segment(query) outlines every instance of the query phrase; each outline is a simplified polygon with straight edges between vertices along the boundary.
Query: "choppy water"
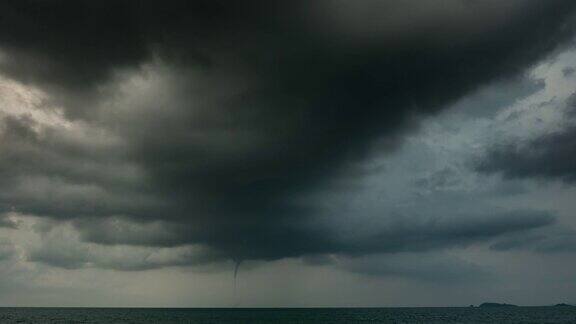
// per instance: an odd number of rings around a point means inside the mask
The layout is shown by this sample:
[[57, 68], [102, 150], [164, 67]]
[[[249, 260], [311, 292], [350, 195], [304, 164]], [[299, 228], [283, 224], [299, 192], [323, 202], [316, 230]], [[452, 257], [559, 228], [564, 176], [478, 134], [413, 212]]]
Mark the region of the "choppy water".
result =
[[0, 323], [136, 323], [140, 324], [153, 323], [576, 323], [576, 307], [520, 307], [516, 308], [360, 308], [300, 309], [160, 309], [114, 308], [110, 309], [100, 308], [0, 308]]

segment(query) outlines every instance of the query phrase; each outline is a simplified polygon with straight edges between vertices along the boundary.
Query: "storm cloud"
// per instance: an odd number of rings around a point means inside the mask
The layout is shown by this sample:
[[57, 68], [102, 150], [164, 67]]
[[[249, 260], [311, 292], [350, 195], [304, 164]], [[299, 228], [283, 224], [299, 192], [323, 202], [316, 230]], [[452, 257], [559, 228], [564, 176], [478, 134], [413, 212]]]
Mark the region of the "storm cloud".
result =
[[421, 281], [448, 284], [467, 282], [481, 283], [490, 278], [490, 274], [484, 271], [480, 266], [460, 260], [457, 258], [444, 255], [439, 257], [435, 255], [421, 254], [406, 254], [404, 255], [383, 255], [378, 258], [366, 258], [338, 260], [340, 266], [352, 272], [367, 276], [379, 277], [384, 276], [413, 278]]
[[[489, 216], [479, 212], [457, 222], [415, 222], [379, 228], [375, 234], [348, 239], [320, 225], [315, 219], [327, 213], [306, 198], [311, 194], [328, 188], [332, 179], [352, 177], [360, 164], [375, 152], [390, 152], [401, 144], [405, 135], [416, 130], [421, 119], [437, 113], [466, 94], [491, 82], [512, 78], [567, 42], [573, 30], [575, 1], [473, 1], [443, 0], [430, 5], [417, 1], [295, 1], [173, 1], [169, 3], [133, 1], [16, 1], [0, 3], [0, 69], [9, 88], [21, 83], [37, 89], [39, 100], [29, 102], [31, 113], [5, 113], [0, 126], [0, 212], [13, 211], [72, 223], [84, 241], [95, 244], [167, 247], [200, 245], [215, 256], [198, 259], [271, 260], [317, 254], [359, 255], [405, 251], [427, 251], [488, 241], [505, 234], [548, 226], [555, 221], [550, 212], [502, 211]], [[31, 259], [68, 268], [84, 267], [87, 263], [111, 269], [139, 269], [197, 262], [166, 258], [151, 264], [133, 261], [119, 267], [116, 260], [81, 251], [64, 256], [40, 249], [31, 255]]]
[[567, 229], [558, 229], [551, 231], [545, 231], [541, 233], [526, 233], [517, 236], [513, 236], [497, 242], [490, 246], [491, 249], [497, 251], [530, 251], [547, 254], [562, 253], [572, 253], [576, 252], [576, 234], [573, 230]]
[[576, 180], [576, 167], [573, 162], [576, 157], [576, 96], [572, 95], [567, 101], [564, 108], [557, 104], [556, 108], [563, 112], [563, 123], [558, 127], [538, 136], [523, 140], [513, 141], [509, 139], [505, 142], [498, 144], [494, 144], [488, 148], [487, 153], [477, 162], [476, 169], [484, 173], [498, 173], [507, 178], [557, 180], [573, 184]]

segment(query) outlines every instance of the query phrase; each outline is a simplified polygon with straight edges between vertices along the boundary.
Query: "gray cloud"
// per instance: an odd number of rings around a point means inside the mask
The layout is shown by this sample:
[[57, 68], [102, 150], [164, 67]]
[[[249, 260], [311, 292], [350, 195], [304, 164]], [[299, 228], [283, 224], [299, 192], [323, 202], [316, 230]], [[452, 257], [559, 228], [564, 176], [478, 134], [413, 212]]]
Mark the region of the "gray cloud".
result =
[[385, 252], [393, 253], [398, 252], [415, 252], [430, 251], [443, 248], [464, 247], [477, 243], [489, 241], [497, 237], [544, 227], [554, 224], [556, 218], [548, 212], [522, 211], [514, 211], [512, 212], [494, 212], [486, 214], [472, 215], [464, 213], [444, 217], [418, 218], [411, 221], [407, 218], [402, 218], [392, 223], [393, 225], [383, 229], [378, 228], [377, 233], [373, 236], [361, 238], [355, 243], [345, 245], [342, 249], [353, 255], [358, 254]]
[[[66, 269], [98, 268], [125, 271], [136, 271], [179, 266], [198, 266], [206, 264], [217, 264], [227, 260], [227, 256], [223, 255], [204, 247], [185, 244], [173, 247], [146, 246], [125, 244], [119, 245], [105, 245], [88, 242], [77, 232], [72, 224], [68, 223], [49, 221], [39, 218], [34, 221], [32, 226], [27, 227], [28, 232], [23, 233], [30, 238], [21, 246], [23, 258], [30, 262], [35, 262]], [[114, 235], [113, 229], [119, 230], [123, 227], [131, 226], [137, 228], [138, 224], [122, 223], [119, 221], [109, 224], [108, 230]], [[138, 235], [155, 234], [152, 229], [138, 231]], [[131, 240], [130, 231], [125, 230], [127, 240]], [[101, 227], [97, 227], [93, 230], [104, 229]]]
[[562, 70], [562, 72], [564, 77], [569, 77], [573, 76], [576, 71], [575, 67], [567, 67]]
[[453, 168], [447, 167], [428, 176], [416, 179], [414, 183], [418, 188], [431, 191], [444, 190], [448, 190], [455, 187], [461, 183], [461, 179], [457, 173]]
[[[555, 223], [555, 218], [552, 213], [528, 211], [496, 212], [474, 215], [464, 213], [437, 217], [402, 217], [385, 223], [356, 226], [347, 228], [353, 235], [348, 235], [320, 227], [307, 227], [296, 224], [293, 228], [285, 224], [281, 231], [272, 231], [268, 224], [262, 231], [254, 231], [251, 237], [243, 238], [239, 243], [233, 236], [228, 240], [218, 237], [216, 242], [207, 245], [217, 249], [208, 249], [198, 256], [185, 259], [180, 252], [176, 257], [164, 259], [162, 263], [145, 262], [146, 253], [136, 253], [132, 262], [119, 257], [112, 258], [95, 255], [87, 248], [81, 248], [75, 245], [68, 248], [44, 243], [41, 249], [31, 253], [31, 260], [66, 268], [85, 267], [88, 262], [90, 266], [98, 266], [126, 270], [137, 270], [158, 267], [189, 265], [222, 261], [230, 257], [230, 250], [249, 259], [275, 260], [286, 257], [315, 256], [321, 259], [323, 255], [338, 254], [357, 257], [377, 253], [422, 252], [469, 246], [528, 231], [545, 228]], [[79, 231], [80, 239], [89, 242], [138, 250], [142, 246], [154, 247], [162, 245], [165, 252], [187, 243], [194, 228], [177, 228], [160, 224], [143, 225], [119, 219], [97, 222], [75, 223], [75, 228]], [[197, 235], [211, 235], [204, 230]], [[249, 248], [259, 244], [264, 245], [257, 249]]]
[[541, 80], [532, 79], [526, 76], [522, 76], [509, 80], [504, 80], [490, 85], [481, 89], [472, 96], [468, 96], [459, 101], [451, 108], [454, 112], [468, 116], [470, 118], [478, 118], [480, 117], [491, 118], [499, 111], [505, 107], [509, 106], [515, 102], [541, 90], [545, 88], [545, 82]]
[[400, 277], [435, 283], [448, 284], [481, 284], [491, 277], [491, 274], [484, 270], [481, 266], [461, 260], [457, 258], [446, 255], [414, 254], [397, 254], [395, 255], [386, 255], [378, 257], [345, 259], [339, 261], [339, 266], [348, 271], [366, 276], [383, 277]]
[[[30, 117], [3, 117], [0, 174], [7, 180], [0, 183], [0, 208], [63, 220], [72, 220], [85, 241], [106, 245], [176, 246], [198, 243], [217, 255], [240, 259], [273, 259], [330, 253], [355, 255], [402, 251], [425, 251], [483, 242], [505, 234], [546, 226], [554, 221], [549, 213], [504, 212], [488, 217], [480, 212], [471, 219], [407, 223], [377, 229], [378, 233], [355, 239], [343, 238], [313, 222], [321, 209], [302, 200], [332, 177], [342, 174], [370, 155], [372, 145], [381, 140], [391, 149], [416, 125], [415, 116], [430, 116], [469, 92], [492, 81], [512, 77], [562, 44], [572, 32], [574, 1], [501, 1], [473, 2], [442, 0], [443, 6], [411, 1], [364, 1], [353, 4], [325, 0], [312, 6], [301, 0], [287, 6], [278, 1], [252, 1], [230, 4], [223, 1], [176, 1], [166, 4], [125, 1], [89, 1], [51, 2], [46, 1], [4, 1], [0, 6], [0, 49], [5, 54], [0, 69], [11, 78], [43, 89], [50, 97], [48, 104], [63, 107], [65, 121], [75, 124], [71, 129], [39, 124]], [[30, 259], [67, 267], [84, 267], [87, 262], [110, 268], [118, 267], [83, 250], [70, 256], [53, 253], [55, 249], [37, 251]], [[147, 267], [135, 261], [124, 268], [139, 269]], [[396, 11], [389, 20], [380, 18]], [[375, 15], [357, 19], [369, 12]]]
[[16, 229], [18, 224], [9, 217], [8, 213], [0, 213], [0, 228], [2, 227], [7, 228]]
[[1, 239], [0, 240], [0, 262], [9, 259], [15, 254], [15, 250], [14, 245], [10, 241], [3, 238]]
[[565, 112], [566, 125], [560, 128], [535, 138], [523, 141], [506, 142], [502, 144], [495, 144], [489, 148], [485, 156], [477, 162], [476, 170], [483, 173], [499, 173], [508, 178], [518, 178], [558, 180], [570, 183], [576, 181], [576, 167], [573, 162], [576, 157], [576, 128], [573, 124], [573, 113], [576, 101], [573, 95], [568, 101]]
[[576, 252], [576, 234], [573, 230], [559, 229], [544, 231], [536, 233], [524, 233], [520, 235], [514, 235], [508, 238], [496, 242], [489, 247], [495, 251], [530, 251], [538, 253], [550, 254], [557, 253], [572, 253]]
[[139, 271], [169, 267], [182, 266], [196, 266], [223, 260], [212, 255], [194, 253], [188, 249], [164, 250], [151, 251], [124, 249], [118, 248], [113, 251], [104, 252], [92, 249], [88, 246], [78, 246], [65, 248], [61, 246], [52, 246], [48, 245], [32, 251], [26, 260], [65, 269], [75, 269], [92, 268], [107, 269], [123, 271]]

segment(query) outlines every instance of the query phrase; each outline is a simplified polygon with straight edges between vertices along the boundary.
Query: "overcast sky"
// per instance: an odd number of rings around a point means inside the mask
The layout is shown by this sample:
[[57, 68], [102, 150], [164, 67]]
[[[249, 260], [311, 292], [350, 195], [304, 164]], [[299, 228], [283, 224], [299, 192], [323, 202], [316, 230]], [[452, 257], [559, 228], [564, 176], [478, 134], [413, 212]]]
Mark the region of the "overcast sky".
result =
[[533, 305], [576, 303], [576, 144], [576, 3], [572, 0], [438, 0], [346, 0], [290, 1], [270, 0], [78, 1], [5, 0], [0, 3], [0, 304], [22, 306], [168, 306], [172, 307], [241, 306], [463, 306], [489, 301]]

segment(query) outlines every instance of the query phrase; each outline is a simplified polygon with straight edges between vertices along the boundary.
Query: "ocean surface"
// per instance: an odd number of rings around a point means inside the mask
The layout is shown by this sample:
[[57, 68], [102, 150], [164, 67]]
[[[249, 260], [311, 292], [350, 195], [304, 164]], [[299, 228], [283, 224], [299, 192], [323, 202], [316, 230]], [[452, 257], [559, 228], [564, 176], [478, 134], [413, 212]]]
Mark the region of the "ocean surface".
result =
[[519, 307], [515, 308], [334, 308], [312, 309], [158, 309], [136, 308], [0, 308], [0, 323], [132, 323], [136, 324], [157, 323], [576, 323], [576, 307]]

